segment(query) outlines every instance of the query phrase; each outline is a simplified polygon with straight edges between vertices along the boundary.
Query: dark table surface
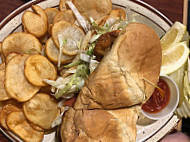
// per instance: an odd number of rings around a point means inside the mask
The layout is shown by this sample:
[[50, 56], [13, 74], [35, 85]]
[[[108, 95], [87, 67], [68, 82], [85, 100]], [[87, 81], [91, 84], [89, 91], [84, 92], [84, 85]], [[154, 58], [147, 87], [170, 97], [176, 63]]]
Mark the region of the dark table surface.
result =
[[[184, 0], [141, 0], [149, 4], [157, 9], [170, 19], [173, 22], [178, 21], [183, 22], [183, 6]], [[13, 11], [17, 8], [23, 4], [27, 2], [27, 0], [0, 0], [0, 22]], [[10, 142], [4, 135], [0, 132], [0, 142]]]

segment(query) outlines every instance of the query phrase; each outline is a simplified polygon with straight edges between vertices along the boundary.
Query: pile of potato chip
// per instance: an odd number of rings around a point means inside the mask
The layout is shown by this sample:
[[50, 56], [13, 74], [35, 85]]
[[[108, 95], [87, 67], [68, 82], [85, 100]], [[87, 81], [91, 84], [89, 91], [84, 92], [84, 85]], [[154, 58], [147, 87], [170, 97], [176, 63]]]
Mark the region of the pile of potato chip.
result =
[[[12, 33], [3, 40], [0, 45], [0, 54], [3, 62], [0, 66], [0, 100], [3, 105], [0, 114], [0, 123], [5, 129], [10, 130], [25, 141], [42, 141], [44, 133], [52, 129], [51, 124], [61, 112], [61, 110], [58, 106], [58, 102], [51, 94], [51, 87], [43, 81], [44, 79], [55, 80], [62, 75], [62, 77], [67, 75], [59, 71], [57, 66], [70, 63], [74, 59], [78, 52], [78, 44], [82, 41], [85, 36], [85, 33], [80, 26], [77, 25], [75, 16], [66, 4], [66, 0], [60, 0], [59, 10], [55, 8], [49, 8], [43, 9], [37, 5], [32, 6], [32, 11], [25, 11], [22, 17], [23, 32]], [[90, 16], [96, 20], [99, 18], [104, 17], [111, 13], [112, 16], [121, 17], [125, 19], [125, 13], [122, 9], [116, 10], [112, 10], [112, 4], [110, 0], [94, 0], [90, 3], [86, 2], [89, 0], [73, 0], [73, 4], [77, 7], [78, 10], [87, 20]], [[99, 3], [101, 3], [102, 7], [93, 7]], [[59, 59], [60, 50], [62, 50], [60, 64]], [[66, 39], [67, 43], [61, 43], [64, 39]], [[63, 49], [61, 49], [61, 44], [65, 44]]]

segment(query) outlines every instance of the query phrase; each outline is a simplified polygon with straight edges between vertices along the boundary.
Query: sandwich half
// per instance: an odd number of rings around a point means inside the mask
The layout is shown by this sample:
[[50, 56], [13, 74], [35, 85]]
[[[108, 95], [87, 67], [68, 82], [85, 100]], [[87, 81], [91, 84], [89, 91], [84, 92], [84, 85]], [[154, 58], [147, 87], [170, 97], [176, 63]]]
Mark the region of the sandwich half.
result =
[[131, 142], [135, 141], [136, 137], [136, 122], [138, 118], [139, 106], [134, 106], [136, 107], [122, 109], [114, 110], [105, 110], [101, 109], [91, 110], [76, 110], [72, 108], [70, 108], [68, 112], [67, 111], [63, 120], [63, 124], [61, 127], [61, 137], [63, 142], [127, 142]]
[[110, 52], [108, 52], [94, 72], [90, 75], [80, 93], [75, 104], [75, 109], [94, 109], [99, 108], [110, 109], [114, 109], [133, 106], [144, 102], [150, 97], [153, 92], [155, 87], [149, 83], [151, 83], [156, 85], [159, 80], [161, 63], [161, 49], [160, 40], [158, 36], [154, 30], [144, 24], [138, 23], [130, 23], [126, 28], [124, 33], [118, 37], [111, 48]]

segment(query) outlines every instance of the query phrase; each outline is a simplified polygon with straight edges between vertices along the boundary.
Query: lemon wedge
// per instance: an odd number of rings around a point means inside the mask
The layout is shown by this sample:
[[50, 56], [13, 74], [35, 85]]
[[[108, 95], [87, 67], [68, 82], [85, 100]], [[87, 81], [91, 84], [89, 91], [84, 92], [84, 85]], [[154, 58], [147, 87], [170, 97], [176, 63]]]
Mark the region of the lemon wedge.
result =
[[176, 85], [177, 84], [179, 91], [179, 95], [180, 93], [179, 98], [179, 102], [178, 107], [182, 107], [181, 106], [184, 100], [184, 96], [183, 98], [184, 94], [184, 83], [185, 85], [184, 80], [186, 77], [184, 77], [187, 66], [187, 63], [186, 63], [176, 71], [168, 75], [175, 81]]
[[188, 58], [189, 54], [189, 47], [188, 49], [186, 41], [179, 43], [173, 46], [166, 50], [162, 51], [162, 59], [161, 74], [170, 74], [174, 72], [184, 65], [186, 62]]
[[179, 22], [175, 22], [174, 24], [161, 39], [161, 43], [162, 51], [166, 50], [178, 43], [182, 41], [184, 36], [186, 32], [186, 26], [182, 24]]

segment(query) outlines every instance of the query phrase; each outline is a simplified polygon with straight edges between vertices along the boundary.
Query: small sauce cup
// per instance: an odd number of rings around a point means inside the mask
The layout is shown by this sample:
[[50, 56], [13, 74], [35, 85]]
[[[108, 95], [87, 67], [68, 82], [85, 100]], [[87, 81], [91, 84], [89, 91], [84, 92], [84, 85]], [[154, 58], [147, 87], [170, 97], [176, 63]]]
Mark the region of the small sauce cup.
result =
[[161, 75], [160, 78], [164, 80], [168, 85], [170, 89], [170, 98], [169, 102], [162, 110], [158, 112], [152, 113], [147, 112], [142, 109], [141, 110], [142, 114], [146, 117], [153, 120], [157, 120], [168, 116], [169, 115], [174, 112], [178, 105], [179, 101], [179, 91], [178, 87], [172, 78], [166, 75]]

